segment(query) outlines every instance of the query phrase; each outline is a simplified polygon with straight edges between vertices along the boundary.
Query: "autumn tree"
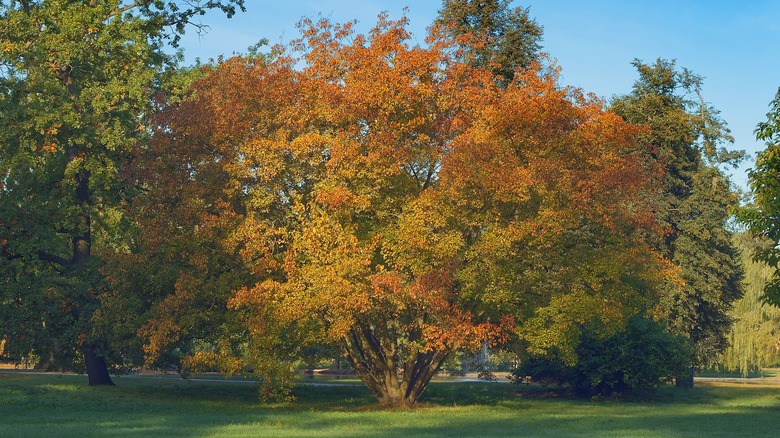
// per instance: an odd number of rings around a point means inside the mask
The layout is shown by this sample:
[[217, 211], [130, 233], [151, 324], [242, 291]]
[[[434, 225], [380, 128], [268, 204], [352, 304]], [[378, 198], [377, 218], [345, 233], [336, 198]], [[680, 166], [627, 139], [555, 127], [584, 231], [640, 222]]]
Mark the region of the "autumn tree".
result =
[[[656, 147], [655, 160], [666, 168], [656, 216], [665, 229], [665, 238], [657, 243], [668, 259], [680, 268], [684, 286], [667, 290], [660, 305], [673, 331], [690, 337], [696, 348], [695, 366], [709, 366], [727, 346], [727, 335], [731, 322], [729, 312], [734, 302], [742, 296], [742, 273], [738, 252], [734, 245], [728, 224], [731, 209], [737, 204], [738, 198], [724, 170], [725, 166], [738, 164], [745, 152], [728, 150], [726, 146], [733, 141], [718, 112], [703, 100], [701, 93], [702, 78], [685, 69], [678, 69], [675, 61], [660, 60], [652, 64], [633, 61], [640, 75], [630, 94], [613, 99], [610, 108], [631, 123], [650, 127], [643, 139]], [[679, 381], [692, 385], [692, 375]]]
[[[216, 189], [241, 201], [212, 206], [221, 218], [240, 216], [224, 243], [236, 249], [258, 281], [236, 290], [228, 305], [246, 325], [246, 348], [195, 354], [186, 361], [192, 365], [221, 365], [232, 371], [246, 360], [261, 375], [270, 372], [283, 383], [285, 357], [295, 354], [289, 344], [323, 341], [338, 344], [363, 382], [383, 405], [414, 405], [443, 362], [455, 352], [502, 341], [519, 329], [533, 348], [567, 347], [580, 319], [597, 319], [617, 327], [645, 307], [666, 267], [641, 236], [654, 231], [649, 194], [657, 171], [637, 137], [640, 131], [575, 90], [558, 86], [556, 72], [530, 68], [506, 87], [495, 82], [493, 72], [453, 59], [452, 38], [434, 34], [428, 48], [410, 47], [404, 20], [392, 21], [383, 16], [369, 35], [353, 35], [351, 25], [303, 21], [301, 38], [268, 62], [242, 58], [229, 59], [192, 86], [189, 97], [166, 111], [156, 130], [163, 151], [208, 150], [190, 173], [193, 181], [204, 175], [199, 166], [220, 167], [231, 177]], [[151, 324], [149, 335], [165, 324]]]
[[458, 46], [461, 50], [460, 57], [473, 65], [489, 69], [497, 76], [504, 85], [512, 81], [516, 69], [529, 67], [532, 63], [539, 60], [540, 42], [542, 38], [543, 28], [530, 17], [529, 9], [519, 7], [509, 8], [510, 0], [445, 0], [436, 22], [447, 34], [458, 42]]
[[181, 2], [100, 0], [80, 1], [0, 1], [0, 165], [0, 272], [0, 304], [4, 318], [0, 324], [0, 333], [7, 334], [10, 344], [21, 350], [34, 351], [52, 366], [71, 366], [83, 360], [91, 384], [112, 384], [105, 359], [111, 350], [105, 339], [94, 331], [93, 316], [104, 288], [99, 258], [94, 255], [94, 249], [122, 246], [117, 238], [123, 228], [122, 207], [133, 195], [136, 187], [124, 185], [117, 175], [134, 149], [148, 137], [144, 118], [151, 113], [150, 99], [158, 77], [168, 64], [163, 48], [168, 41], [175, 45], [192, 17], [216, 8], [230, 15], [243, 8], [243, 0]]

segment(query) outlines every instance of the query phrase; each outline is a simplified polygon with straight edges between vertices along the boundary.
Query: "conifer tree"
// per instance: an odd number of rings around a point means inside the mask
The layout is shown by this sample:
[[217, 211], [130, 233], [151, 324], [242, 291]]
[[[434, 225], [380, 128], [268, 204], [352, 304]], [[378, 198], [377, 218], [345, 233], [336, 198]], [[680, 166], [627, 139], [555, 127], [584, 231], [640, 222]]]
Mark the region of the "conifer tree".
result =
[[[696, 348], [694, 367], [710, 365], [727, 345], [727, 335], [731, 322], [729, 312], [734, 302], [742, 296], [741, 280], [742, 276], [738, 252], [733, 243], [728, 224], [731, 208], [737, 204], [738, 197], [724, 171], [725, 167], [740, 162], [745, 152], [728, 150], [724, 145], [734, 142], [715, 108], [703, 101], [701, 94], [702, 78], [685, 69], [678, 69], [675, 62], [660, 59], [651, 65], [637, 60], [633, 63], [640, 75], [630, 94], [613, 99], [611, 109], [632, 123], [649, 127], [646, 141], [654, 145], [656, 158], [667, 170], [656, 216], [666, 229], [664, 241], [656, 244], [680, 270], [684, 285], [670, 288], [660, 305], [673, 331], [690, 337]], [[692, 385], [692, 375], [677, 382]]]

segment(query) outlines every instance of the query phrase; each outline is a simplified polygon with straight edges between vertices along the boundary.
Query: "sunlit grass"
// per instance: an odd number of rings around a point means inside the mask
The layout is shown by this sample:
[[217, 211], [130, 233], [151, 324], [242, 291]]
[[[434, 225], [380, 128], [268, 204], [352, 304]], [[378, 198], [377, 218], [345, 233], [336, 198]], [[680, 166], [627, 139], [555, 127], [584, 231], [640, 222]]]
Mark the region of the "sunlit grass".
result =
[[516, 394], [517, 387], [504, 383], [433, 383], [416, 409], [394, 409], [379, 407], [366, 389], [349, 383], [342, 386], [300, 386], [295, 389], [296, 401], [285, 404], [260, 404], [254, 384], [122, 377], [116, 379], [117, 387], [88, 387], [84, 376], [0, 375], [0, 436], [183, 436], [370, 437], [538, 436], [619, 437], [776, 436], [780, 414], [780, 387], [700, 385], [691, 391], [669, 387], [628, 400], [580, 400], [544, 388], [524, 387]]

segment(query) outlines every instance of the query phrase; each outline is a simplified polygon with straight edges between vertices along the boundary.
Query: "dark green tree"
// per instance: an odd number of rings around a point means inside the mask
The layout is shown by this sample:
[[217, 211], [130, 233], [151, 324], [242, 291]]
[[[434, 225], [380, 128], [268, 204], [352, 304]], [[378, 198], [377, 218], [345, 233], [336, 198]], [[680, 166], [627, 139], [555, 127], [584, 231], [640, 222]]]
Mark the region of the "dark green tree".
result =
[[136, 189], [123, 183], [118, 173], [147, 136], [146, 117], [152, 112], [152, 95], [171, 60], [163, 51], [166, 44], [176, 45], [192, 18], [215, 8], [230, 16], [243, 7], [244, 0], [155, 1], [89, 0], [0, 0], [0, 198], [0, 302], [1, 310], [0, 333], [21, 351], [34, 350], [48, 366], [64, 367], [85, 366], [91, 384], [112, 384], [105, 362], [111, 348], [93, 328], [93, 319], [104, 285], [99, 270], [101, 263], [94, 250], [101, 247], [121, 249], [122, 208]]
[[672, 379], [687, 367], [692, 353], [688, 339], [668, 332], [663, 321], [658, 322], [637, 315], [630, 319], [624, 330], [605, 336], [603, 329], [583, 327], [576, 350], [578, 358], [576, 363], [570, 364], [554, 352], [544, 356], [527, 358], [513, 373], [513, 380], [517, 383], [529, 381], [545, 384], [568, 387], [580, 396], [624, 394], [657, 386]]
[[[637, 60], [633, 62], [640, 75], [630, 94], [614, 98], [610, 108], [631, 123], [648, 126], [646, 141], [655, 146], [657, 160], [666, 167], [663, 193], [658, 201], [657, 219], [666, 229], [664, 242], [656, 242], [669, 260], [679, 267], [684, 284], [670, 289], [659, 305], [669, 320], [671, 331], [689, 336], [695, 347], [694, 366], [709, 366], [727, 346], [727, 335], [731, 322], [729, 312], [734, 302], [742, 296], [742, 273], [738, 252], [734, 245], [728, 225], [731, 210], [739, 200], [724, 170], [726, 166], [738, 164], [745, 152], [728, 150], [726, 146], [734, 141], [716, 109], [704, 101], [701, 95], [702, 78], [683, 68], [678, 70], [675, 62], [659, 59], [652, 65]], [[692, 385], [692, 375], [678, 380], [679, 384]]]
[[532, 62], [538, 59], [543, 29], [537, 22], [530, 17], [528, 8], [509, 8], [511, 0], [445, 0], [435, 23], [442, 26], [446, 35], [459, 41], [465, 58], [474, 66], [490, 68], [504, 84], [511, 82], [514, 77], [515, 69], [527, 67]]

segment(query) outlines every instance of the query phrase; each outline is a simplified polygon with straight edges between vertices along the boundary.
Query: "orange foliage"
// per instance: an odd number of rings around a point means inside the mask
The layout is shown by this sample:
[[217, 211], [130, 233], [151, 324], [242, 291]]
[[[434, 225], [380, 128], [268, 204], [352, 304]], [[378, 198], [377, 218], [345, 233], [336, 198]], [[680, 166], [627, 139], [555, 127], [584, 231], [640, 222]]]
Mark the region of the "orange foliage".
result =
[[[359, 375], [383, 403], [413, 402], [450, 353], [505, 341], [517, 329], [538, 350], [558, 343], [554, 338], [593, 316], [619, 322], [646, 304], [652, 282], [669, 274], [660, 257], [655, 257], [642, 235], [656, 232], [648, 194], [662, 173], [651, 165], [644, 145], [637, 141], [640, 131], [604, 109], [601, 102], [558, 84], [556, 72], [538, 66], [517, 73], [508, 88], [497, 87], [491, 73], [452, 60], [452, 41], [434, 37], [429, 48], [410, 47], [404, 19], [392, 22], [383, 16], [368, 36], [351, 34], [351, 25], [334, 26], [326, 21], [301, 23], [302, 38], [273, 60], [234, 58], [221, 63], [193, 86], [188, 99], [164, 112], [157, 139], [192, 166], [191, 179], [202, 179], [193, 199], [214, 199], [201, 207], [197, 223], [211, 236], [221, 238], [220, 245], [234, 249], [257, 282], [236, 289], [228, 301], [229, 308], [239, 313], [257, 350], [278, 348], [282, 331], [298, 342], [313, 338], [340, 343]], [[190, 286], [182, 275], [174, 295], [160, 302], [161, 316], [196, 292], [199, 276]], [[146, 334], [152, 350], [175, 326], [157, 319]], [[198, 272], [209, 270], [210, 259], [193, 256], [187, 262]], [[181, 202], [190, 202], [187, 183], [169, 190], [185, 193]]]

